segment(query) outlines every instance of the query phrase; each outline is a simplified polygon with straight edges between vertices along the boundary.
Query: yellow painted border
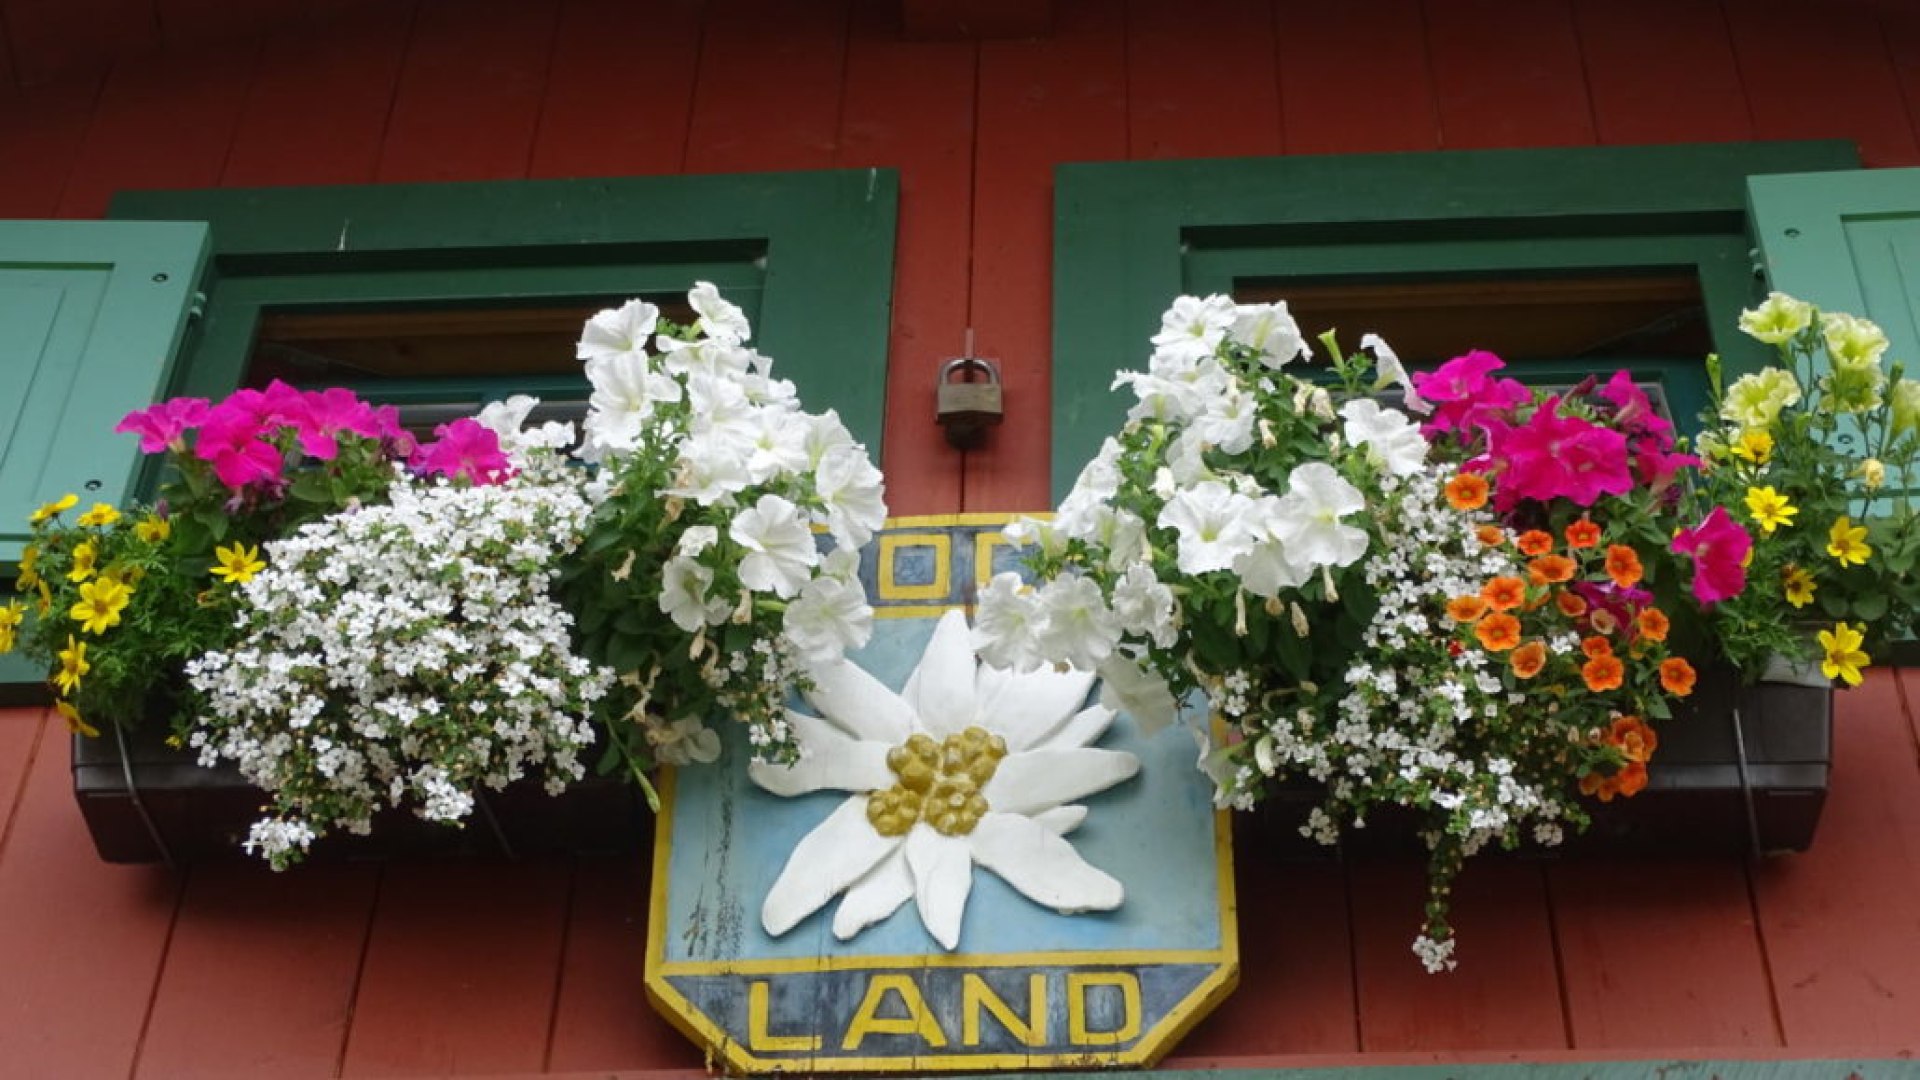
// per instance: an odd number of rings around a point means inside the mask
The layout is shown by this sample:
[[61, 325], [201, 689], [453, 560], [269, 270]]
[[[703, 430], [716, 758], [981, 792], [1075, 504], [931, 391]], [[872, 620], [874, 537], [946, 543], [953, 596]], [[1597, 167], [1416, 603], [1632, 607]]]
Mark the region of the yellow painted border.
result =
[[[879, 535], [877, 577], [878, 601], [909, 600], [941, 600], [948, 596], [952, 586], [952, 533], [945, 531], [910, 532], [906, 531], [887, 531]], [[933, 582], [923, 585], [903, 585], [894, 580], [894, 558], [901, 548], [922, 548], [934, 548], [935, 564]]]
[[[735, 1072], [802, 1071], [820, 1073], [1049, 1069], [1154, 1065], [1234, 990], [1239, 980], [1238, 902], [1233, 874], [1231, 814], [1215, 810], [1216, 893], [1220, 907], [1220, 947], [1210, 950], [1158, 950], [1001, 954], [985, 957], [958, 955], [830, 957], [801, 960], [666, 963], [665, 957], [669, 847], [677, 787], [675, 768], [662, 767], [657, 784], [661, 806], [656, 818], [644, 978], [649, 1003], [679, 1031]], [[1080, 1051], [1050, 1055], [997, 1054], [900, 1057], [760, 1058], [732, 1039], [667, 981], [671, 976], [811, 972], [837, 970], [1042, 965], [1154, 963], [1215, 963], [1216, 968], [1125, 1052]], [[887, 526], [991, 525], [1030, 515], [986, 513], [890, 519]], [[935, 615], [956, 604], [927, 609]]]

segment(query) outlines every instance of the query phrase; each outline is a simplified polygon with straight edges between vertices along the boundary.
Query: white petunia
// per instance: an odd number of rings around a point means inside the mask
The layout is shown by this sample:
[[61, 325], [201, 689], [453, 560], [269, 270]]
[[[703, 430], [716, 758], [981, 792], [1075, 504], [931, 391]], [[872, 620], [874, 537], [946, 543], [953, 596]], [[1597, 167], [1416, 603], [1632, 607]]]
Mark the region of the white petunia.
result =
[[725, 597], [711, 595], [714, 576], [713, 570], [691, 558], [678, 556], [667, 561], [663, 568], [658, 606], [679, 628], [692, 634], [706, 626], [719, 624], [725, 621], [733, 606]]
[[1340, 518], [1366, 508], [1363, 494], [1326, 463], [1313, 462], [1294, 467], [1289, 476], [1289, 489], [1280, 502], [1281, 519], [1274, 527], [1275, 536], [1286, 545], [1288, 558], [1301, 565], [1344, 567], [1364, 556], [1369, 541], [1365, 530], [1342, 524]]
[[601, 310], [588, 320], [576, 348], [576, 358], [588, 361], [621, 357], [644, 357], [646, 344], [657, 324], [659, 310], [654, 304], [634, 298], [617, 309]]
[[1255, 350], [1259, 361], [1264, 367], [1277, 370], [1296, 359], [1305, 359], [1310, 356], [1310, 349], [1284, 300], [1270, 304], [1240, 305], [1237, 309], [1228, 335], [1234, 342]]
[[1194, 574], [1230, 568], [1236, 558], [1252, 549], [1255, 537], [1246, 519], [1253, 501], [1234, 492], [1218, 481], [1208, 481], [1177, 491], [1166, 503], [1157, 521], [1160, 527], [1178, 531], [1177, 563], [1184, 573]]
[[1370, 461], [1395, 476], [1409, 476], [1423, 469], [1429, 445], [1414, 424], [1403, 414], [1395, 410], [1383, 409], [1378, 402], [1366, 397], [1347, 401], [1340, 410], [1345, 421], [1344, 432], [1350, 443], [1367, 448]]
[[697, 315], [696, 326], [707, 337], [736, 344], [751, 339], [751, 327], [742, 309], [721, 297], [715, 285], [701, 280], [687, 294], [689, 304]]
[[1042, 617], [1039, 600], [1015, 572], [1003, 572], [993, 576], [986, 588], [979, 593], [975, 627], [973, 631], [973, 647], [987, 664], [1015, 671], [1026, 672], [1036, 670], [1044, 661], [1038, 643], [1038, 630]]
[[850, 444], [829, 453], [820, 461], [815, 478], [816, 492], [825, 504], [828, 528], [839, 544], [848, 548], [862, 547], [885, 522], [884, 476], [871, 462], [863, 448]]
[[729, 529], [729, 536], [748, 551], [737, 569], [741, 583], [758, 592], [771, 592], [782, 598], [793, 598], [804, 585], [820, 556], [806, 519], [793, 503], [777, 495], [767, 494], [735, 517]]
[[1217, 294], [1203, 298], [1188, 296], [1179, 297], [1162, 316], [1161, 330], [1151, 339], [1158, 353], [1178, 360], [1212, 356], [1233, 325], [1237, 314], [1236, 306], [1230, 297]]
[[841, 577], [825, 576], [809, 581], [783, 613], [782, 632], [805, 663], [816, 664], [837, 660], [848, 650], [862, 647], [871, 638], [873, 614], [864, 591], [857, 583]]
[[[842, 941], [889, 917], [911, 898], [928, 933], [946, 950], [958, 948], [975, 865], [987, 868], [1032, 901], [1063, 913], [1112, 910], [1125, 900], [1122, 883], [1086, 862], [1062, 835], [1081, 823], [1088, 810], [1073, 803], [1132, 777], [1140, 766], [1134, 754], [1090, 748], [1114, 719], [1111, 709], [1084, 706], [1092, 675], [1044, 670], [1018, 675], [977, 663], [964, 615], [955, 610], [941, 619], [916, 670], [897, 694], [847, 660], [812, 668], [809, 700], [821, 717], [791, 712], [788, 717], [808, 753], [792, 766], [755, 762], [748, 769], [753, 782], [776, 795], [791, 796], [824, 790], [847, 790], [848, 799], [798, 843], [761, 906], [762, 926], [779, 937], [844, 893], [832, 921], [833, 934]], [[928, 804], [904, 799], [901, 768], [930, 760], [916, 752], [932, 753], [930, 783], [959, 796]], [[947, 772], [947, 761], [964, 762], [965, 768]]]
[[1406, 369], [1394, 350], [1377, 334], [1369, 332], [1361, 338], [1360, 347], [1371, 351], [1375, 354], [1377, 378], [1373, 388], [1377, 392], [1395, 384], [1401, 388], [1406, 409], [1423, 416], [1431, 412], [1432, 405], [1419, 396]]
[[1179, 704], [1172, 694], [1165, 680], [1135, 660], [1116, 652], [1099, 667], [1101, 703], [1108, 708], [1126, 713], [1133, 718], [1144, 734], [1152, 735], [1174, 722], [1179, 716]]
[[1113, 588], [1112, 605], [1114, 615], [1125, 632], [1145, 635], [1161, 648], [1171, 648], [1177, 639], [1177, 629], [1173, 621], [1174, 599], [1171, 590], [1156, 578], [1150, 566], [1136, 563], [1130, 566]]
[[1085, 671], [1091, 671], [1112, 652], [1121, 635], [1121, 626], [1108, 606], [1098, 584], [1085, 577], [1061, 578], [1046, 584], [1038, 593], [1041, 619], [1037, 632], [1037, 644], [1043, 655]]

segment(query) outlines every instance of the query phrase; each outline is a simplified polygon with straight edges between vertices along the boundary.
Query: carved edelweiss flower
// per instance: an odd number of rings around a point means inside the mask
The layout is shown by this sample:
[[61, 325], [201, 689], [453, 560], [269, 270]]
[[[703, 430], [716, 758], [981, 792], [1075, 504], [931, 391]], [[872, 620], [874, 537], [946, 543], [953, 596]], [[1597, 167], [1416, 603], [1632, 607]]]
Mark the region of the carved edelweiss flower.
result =
[[1014, 673], [978, 663], [964, 615], [956, 611], [941, 618], [917, 668], [897, 695], [849, 660], [813, 668], [814, 689], [808, 696], [821, 718], [789, 711], [788, 718], [807, 754], [793, 767], [755, 762], [749, 770], [754, 783], [780, 796], [844, 789], [853, 795], [798, 843], [763, 904], [762, 922], [769, 934], [782, 935], [844, 891], [831, 928], [841, 941], [886, 918], [911, 897], [928, 932], [947, 950], [956, 948], [975, 864], [990, 869], [1027, 898], [1063, 913], [1115, 909], [1125, 899], [1122, 883], [1086, 862], [1063, 837], [1087, 818], [1087, 807], [1070, 803], [1134, 776], [1140, 761], [1131, 753], [1090, 748], [1111, 724], [1115, 713], [1099, 705], [1083, 708], [1093, 676], [1078, 671]]

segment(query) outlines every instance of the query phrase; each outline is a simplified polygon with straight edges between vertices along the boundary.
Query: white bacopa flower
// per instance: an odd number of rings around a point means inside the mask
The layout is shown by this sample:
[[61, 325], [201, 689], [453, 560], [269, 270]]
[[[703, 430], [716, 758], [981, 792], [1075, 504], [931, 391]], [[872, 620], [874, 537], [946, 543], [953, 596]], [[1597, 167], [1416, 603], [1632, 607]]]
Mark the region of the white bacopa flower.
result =
[[576, 348], [576, 358], [588, 361], [621, 357], [644, 357], [645, 347], [657, 324], [659, 312], [655, 305], [640, 299], [632, 299], [617, 309], [602, 310], [587, 320]]
[[1088, 808], [1072, 803], [1134, 776], [1140, 765], [1134, 754], [1091, 748], [1115, 716], [1101, 705], [1083, 708], [1092, 674], [1044, 670], [1020, 675], [977, 663], [963, 613], [944, 615], [906, 687], [896, 694], [853, 663], [844, 660], [812, 669], [810, 701], [821, 717], [790, 711], [788, 718], [807, 753], [792, 767], [754, 762], [749, 774], [760, 787], [783, 797], [825, 790], [850, 791], [850, 797], [798, 843], [762, 905], [762, 924], [769, 934], [781, 936], [844, 892], [831, 924], [836, 937], [845, 941], [913, 899], [924, 927], [944, 949], [957, 949], [976, 864], [997, 874], [1023, 896], [1062, 913], [1113, 910], [1125, 899], [1122, 883], [1088, 863], [1063, 836], [1086, 819]]
[[738, 567], [740, 582], [756, 592], [771, 592], [784, 599], [794, 597], [810, 577], [810, 572], [819, 560], [819, 554], [806, 518], [793, 503], [777, 495], [767, 494], [735, 517], [729, 529], [729, 536], [748, 551]]
[[1428, 450], [1428, 444], [1417, 428], [1403, 413], [1382, 407], [1378, 402], [1365, 397], [1348, 401], [1339, 410], [1345, 421], [1344, 432], [1349, 442], [1368, 449], [1369, 458], [1392, 475], [1404, 477], [1422, 471]]
[[1289, 491], [1280, 501], [1281, 520], [1274, 527], [1275, 535], [1286, 545], [1288, 557], [1296, 563], [1338, 567], [1348, 566], [1365, 554], [1368, 542], [1365, 530], [1340, 523], [1340, 518], [1365, 509], [1365, 499], [1361, 492], [1324, 462], [1312, 462], [1295, 467], [1289, 475]]

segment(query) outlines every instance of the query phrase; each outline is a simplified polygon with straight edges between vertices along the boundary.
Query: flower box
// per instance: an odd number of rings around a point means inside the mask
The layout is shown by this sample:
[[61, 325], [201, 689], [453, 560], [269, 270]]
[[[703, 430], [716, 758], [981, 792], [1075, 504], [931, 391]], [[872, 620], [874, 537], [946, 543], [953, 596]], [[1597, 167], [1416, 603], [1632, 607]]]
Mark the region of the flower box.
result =
[[[140, 863], [246, 859], [241, 844], [268, 797], [230, 766], [202, 767], [192, 753], [165, 745], [162, 725], [150, 724], [128, 735], [124, 757], [111, 729], [98, 738], [72, 737], [74, 789], [77, 803], [101, 858], [110, 863]], [[620, 776], [588, 776], [558, 796], [549, 796], [537, 782], [521, 781], [501, 791], [480, 791], [475, 811], [463, 828], [431, 823], [400, 809], [383, 811], [369, 836], [331, 835], [315, 843], [310, 857], [318, 860], [615, 853], [643, 850], [652, 822], [638, 788]]]

